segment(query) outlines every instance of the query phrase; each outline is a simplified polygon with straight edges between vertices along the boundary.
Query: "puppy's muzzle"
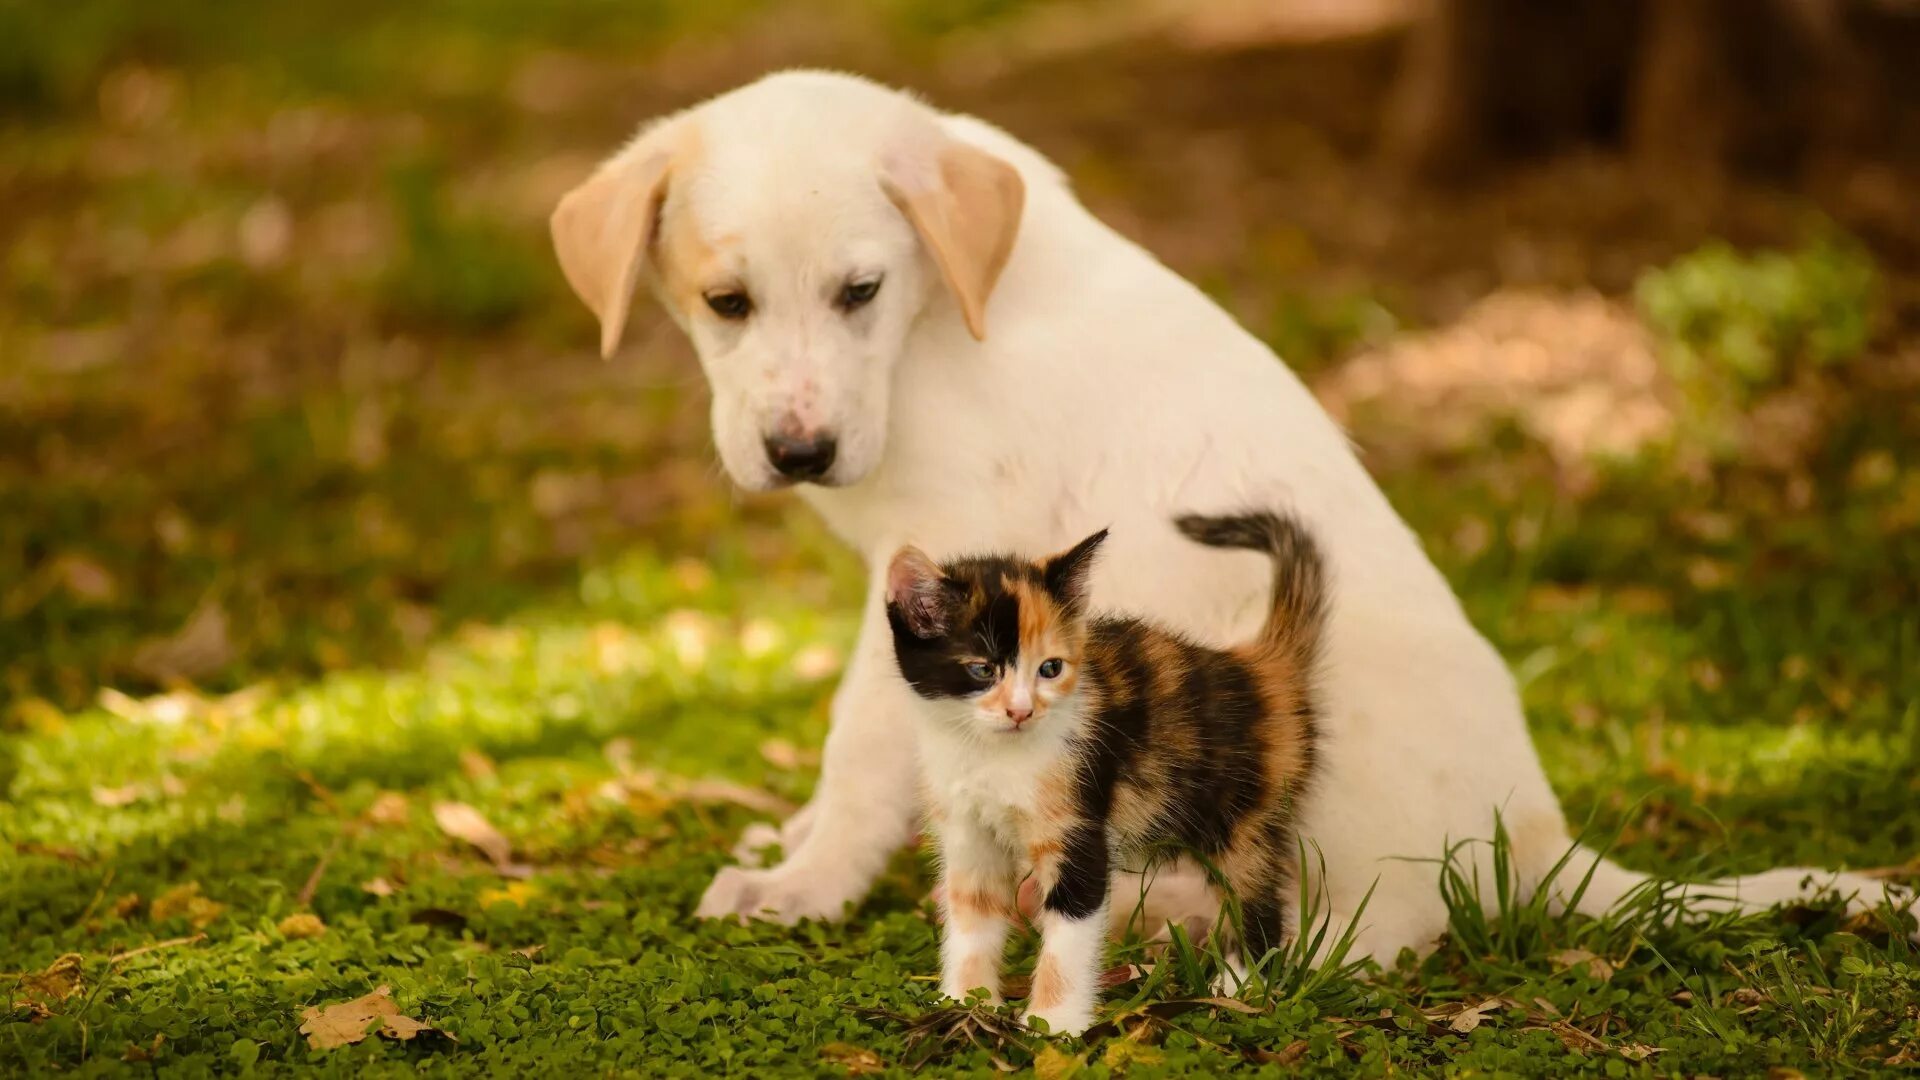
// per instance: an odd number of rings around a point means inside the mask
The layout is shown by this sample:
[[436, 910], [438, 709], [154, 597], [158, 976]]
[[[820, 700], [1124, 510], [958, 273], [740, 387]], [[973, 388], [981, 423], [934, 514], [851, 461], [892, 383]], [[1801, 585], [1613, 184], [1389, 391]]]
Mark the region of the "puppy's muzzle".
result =
[[764, 448], [770, 465], [780, 476], [795, 482], [817, 481], [826, 476], [835, 462], [837, 451], [837, 439], [829, 432], [795, 433], [784, 430], [764, 437]]

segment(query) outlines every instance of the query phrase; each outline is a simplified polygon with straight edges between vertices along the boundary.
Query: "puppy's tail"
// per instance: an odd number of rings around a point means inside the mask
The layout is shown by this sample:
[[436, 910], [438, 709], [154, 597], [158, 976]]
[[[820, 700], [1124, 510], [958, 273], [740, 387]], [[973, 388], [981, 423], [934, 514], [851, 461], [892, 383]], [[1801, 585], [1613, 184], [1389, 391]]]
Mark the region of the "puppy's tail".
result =
[[1328, 574], [1316, 539], [1297, 518], [1266, 512], [1227, 516], [1185, 515], [1174, 520], [1177, 528], [1187, 537], [1205, 546], [1257, 550], [1270, 555], [1274, 572], [1272, 609], [1253, 647], [1264, 659], [1285, 664], [1302, 680], [1309, 680], [1319, 661], [1328, 607]]

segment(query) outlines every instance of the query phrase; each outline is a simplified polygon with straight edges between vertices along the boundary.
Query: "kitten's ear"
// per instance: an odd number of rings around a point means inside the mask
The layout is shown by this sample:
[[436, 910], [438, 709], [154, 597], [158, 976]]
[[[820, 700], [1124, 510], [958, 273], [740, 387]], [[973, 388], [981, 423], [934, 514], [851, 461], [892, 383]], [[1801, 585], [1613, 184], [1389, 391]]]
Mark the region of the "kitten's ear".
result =
[[1085, 602], [1089, 576], [1095, 555], [1108, 535], [1108, 530], [1102, 529], [1077, 544], [1066, 552], [1048, 559], [1042, 566], [1044, 583], [1049, 593], [1070, 612], [1078, 612]]
[[897, 612], [900, 619], [917, 638], [928, 639], [938, 637], [946, 631], [947, 611], [944, 594], [945, 578], [938, 566], [920, 549], [907, 545], [894, 556], [888, 568], [886, 601], [891, 612]]

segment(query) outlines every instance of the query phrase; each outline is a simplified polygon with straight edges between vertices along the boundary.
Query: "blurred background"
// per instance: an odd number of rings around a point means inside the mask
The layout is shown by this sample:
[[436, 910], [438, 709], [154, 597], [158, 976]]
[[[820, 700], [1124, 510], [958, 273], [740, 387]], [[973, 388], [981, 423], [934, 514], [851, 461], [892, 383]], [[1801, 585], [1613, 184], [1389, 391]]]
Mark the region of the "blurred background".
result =
[[479, 784], [521, 755], [600, 760], [603, 742], [747, 775], [802, 798], [811, 768], [760, 740], [817, 741], [859, 574], [791, 501], [731, 493], [708, 446], [704, 389], [688, 348], [644, 299], [620, 356], [599, 361], [594, 326], [557, 274], [544, 226], [555, 199], [643, 120], [790, 64], [855, 69], [1002, 125], [1059, 161], [1096, 212], [1208, 290], [1311, 382], [1519, 674], [1550, 768], [1576, 815], [1601, 814], [1655, 861], [1725, 842], [1732, 861], [1900, 862], [1913, 852], [1920, 662], [1920, 6], [1904, 0], [1103, 0], [846, 0], [609, 0], [295, 4], [0, 0], [0, 789], [0, 828], [21, 858], [63, 859], [238, 827], [224, 784], [244, 770], [271, 795]]

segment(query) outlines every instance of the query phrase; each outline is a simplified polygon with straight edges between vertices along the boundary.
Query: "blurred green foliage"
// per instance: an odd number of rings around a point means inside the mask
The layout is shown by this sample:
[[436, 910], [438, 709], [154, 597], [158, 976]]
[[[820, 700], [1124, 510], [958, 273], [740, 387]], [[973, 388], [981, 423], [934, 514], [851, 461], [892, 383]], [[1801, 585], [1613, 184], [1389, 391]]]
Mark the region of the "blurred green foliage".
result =
[[1663, 354], [1699, 422], [1723, 428], [1727, 414], [1745, 407], [1757, 394], [1792, 381], [1797, 375], [1853, 361], [1866, 350], [1875, 332], [1880, 298], [1880, 276], [1870, 253], [1855, 240], [1829, 232], [1795, 251], [1740, 252], [1725, 242], [1714, 241], [1664, 267], [1647, 270], [1636, 283], [1635, 298], [1643, 318], [1663, 339]]
[[390, 185], [401, 223], [401, 248], [379, 285], [380, 299], [392, 317], [407, 323], [438, 323], [473, 331], [494, 330], [530, 310], [538, 300], [555, 301], [554, 276], [544, 264], [546, 252], [537, 239], [505, 228], [489, 219], [454, 212], [441, 165], [413, 161], [391, 170]]
[[[133, 0], [94, 0], [76, 5], [39, 0], [0, 0], [0, 116], [41, 114], [87, 106], [102, 75], [115, 65], [133, 62], [208, 70], [234, 66], [269, 71], [280, 84], [308, 93], [383, 93], [404, 84], [423, 59], [465, 51], [498, 57], [523, 54], [528, 41], [551, 47], [595, 47], [640, 52], [692, 35], [738, 26], [743, 18], [768, 5], [766, 0], [568, 0], [562, 3], [521, 3], [516, 0], [430, 0], [401, 4], [348, 0], [319, 5], [249, 3], [244, 0], [197, 0], [179, 5]], [[339, 27], [352, 26], [353, 47], [343, 49]]]

